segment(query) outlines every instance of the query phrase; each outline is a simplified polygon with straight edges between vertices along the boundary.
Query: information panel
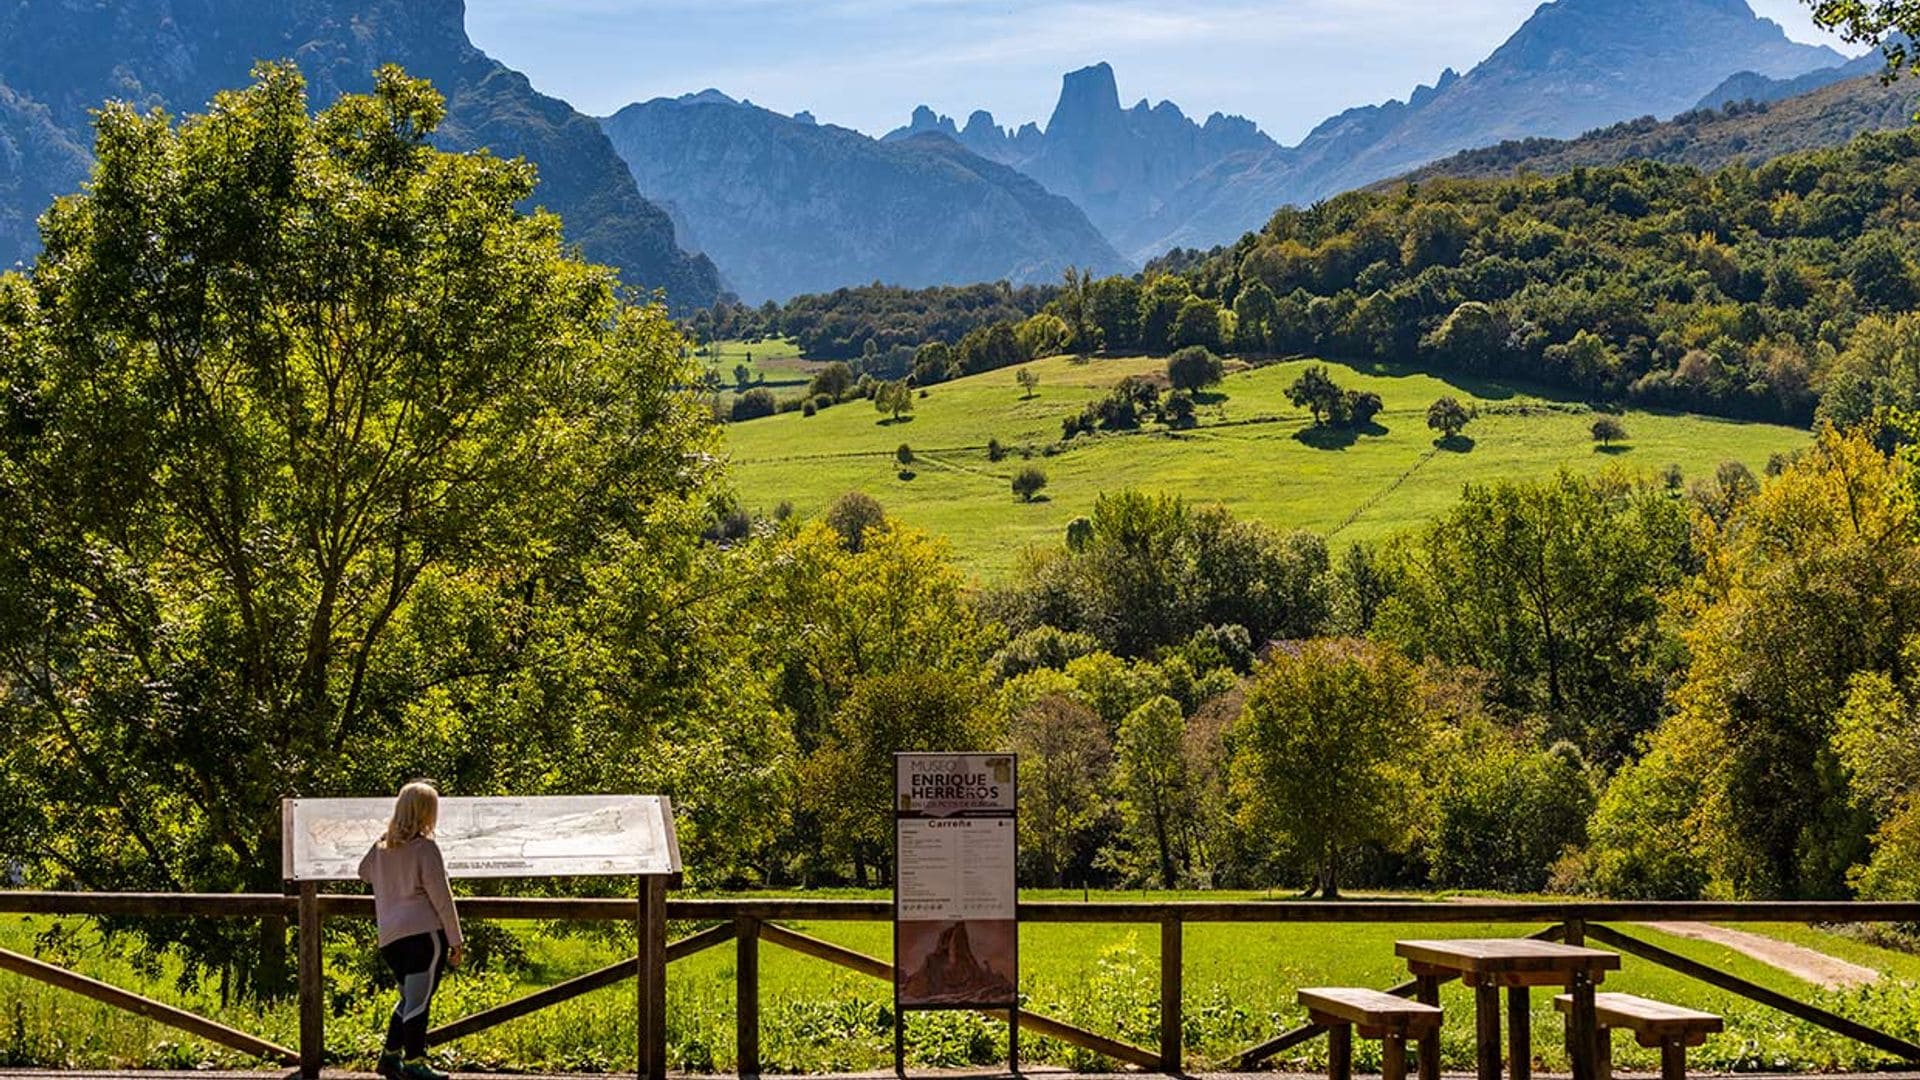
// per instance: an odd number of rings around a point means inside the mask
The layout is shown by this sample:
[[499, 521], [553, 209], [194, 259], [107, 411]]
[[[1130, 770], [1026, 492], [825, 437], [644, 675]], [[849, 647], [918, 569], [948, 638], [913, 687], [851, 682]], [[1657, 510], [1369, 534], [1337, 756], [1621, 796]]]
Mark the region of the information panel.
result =
[[1007, 753], [904, 753], [896, 755], [895, 963], [897, 1004], [901, 1008], [1012, 1008], [1017, 1005], [1018, 949], [1016, 873], [1017, 837], [1015, 756]]
[[[528, 797], [442, 797], [435, 837], [443, 852], [450, 877], [489, 878], [598, 875], [672, 875], [681, 869], [670, 800], [663, 796], [593, 795]], [[384, 832], [395, 800], [384, 798], [291, 799], [283, 801], [283, 875], [291, 881], [354, 880], [362, 857]]]

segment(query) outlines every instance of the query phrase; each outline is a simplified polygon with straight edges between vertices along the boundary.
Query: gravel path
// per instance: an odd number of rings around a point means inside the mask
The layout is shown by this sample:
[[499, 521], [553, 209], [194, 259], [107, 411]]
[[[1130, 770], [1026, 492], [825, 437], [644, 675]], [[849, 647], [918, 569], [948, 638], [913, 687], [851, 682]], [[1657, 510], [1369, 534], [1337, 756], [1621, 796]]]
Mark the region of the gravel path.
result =
[[1651, 922], [1643, 925], [1676, 936], [1716, 943], [1826, 989], [1844, 989], [1873, 983], [1881, 977], [1878, 971], [1834, 957], [1807, 947], [1758, 934], [1699, 922]]

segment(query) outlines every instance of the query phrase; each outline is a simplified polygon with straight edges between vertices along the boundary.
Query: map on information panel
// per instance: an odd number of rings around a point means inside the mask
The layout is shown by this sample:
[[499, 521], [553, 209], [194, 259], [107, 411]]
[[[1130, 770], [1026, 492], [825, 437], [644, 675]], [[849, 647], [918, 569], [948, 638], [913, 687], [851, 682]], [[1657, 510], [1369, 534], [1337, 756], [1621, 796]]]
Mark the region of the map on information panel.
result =
[[[681, 869], [669, 800], [660, 796], [613, 795], [609, 796], [479, 797], [442, 797], [436, 835], [451, 878], [674, 874]], [[391, 798], [302, 799], [283, 802], [283, 874], [288, 881], [355, 880], [360, 860], [385, 829], [394, 802]]]

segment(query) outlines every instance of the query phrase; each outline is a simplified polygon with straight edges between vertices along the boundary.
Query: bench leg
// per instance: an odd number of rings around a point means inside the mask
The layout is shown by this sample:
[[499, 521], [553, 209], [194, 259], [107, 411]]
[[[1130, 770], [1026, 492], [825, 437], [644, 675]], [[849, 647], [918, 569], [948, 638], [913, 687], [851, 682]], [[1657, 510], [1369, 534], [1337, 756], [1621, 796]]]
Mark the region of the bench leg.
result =
[[1405, 1040], [1403, 1036], [1389, 1033], [1383, 1038], [1382, 1080], [1406, 1080], [1406, 1055]]
[[1597, 1049], [1594, 983], [1588, 973], [1577, 971], [1573, 973], [1569, 988], [1573, 999], [1568, 1018], [1569, 1052], [1573, 1080], [1597, 1080], [1596, 1055]]
[[1500, 1007], [1499, 987], [1491, 985], [1475, 986], [1476, 1042], [1477, 1046], [1478, 1080], [1501, 1080]]
[[1674, 1038], [1663, 1041], [1661, 1048], [1661, 1070], [1662, 1080], [1686, 1080], [1686, 1048], [1683, 1039]]
[[[1431, 1033], [1420, 1036], [1417, 1046], [1417, 1063], [1419, 1080], [1440, 1080], [1440, 1032], [1435, 1028]], [[1416, 977], [1416, 999], [1419, 1003], [1434, 1006], [1440, 1006], [1440, 981], [1437, 976], [1421, 975]]]
[[1612, 1029], [1597, 1025], [1595, 1033], [1596, 1044], [1595, 1049], [1595, 1060], [1597, 1080], [1612, 1080]]
[[1513, 1080], [1531, 1080], [1531, 1023], [1530, 990], [1524, 986], [1509, 987], [1507, 992], [1508, 1010], [1508, 1023], [1509, 1071]]
[[1330, 1080], [1351, 1080], [1352, 1070], [1352, 1027], [1347, 1024], [1338, 1024], [1328, 1028], [1328, 1047], [1329, 1075]]

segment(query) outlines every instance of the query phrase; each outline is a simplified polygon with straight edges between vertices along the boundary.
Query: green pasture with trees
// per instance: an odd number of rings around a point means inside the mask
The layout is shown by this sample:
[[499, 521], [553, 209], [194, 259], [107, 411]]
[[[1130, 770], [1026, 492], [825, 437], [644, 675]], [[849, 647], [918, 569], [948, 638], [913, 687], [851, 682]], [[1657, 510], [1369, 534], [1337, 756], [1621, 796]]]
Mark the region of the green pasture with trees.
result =
[[[1024, 754], [1023, 875], [1028, 886], [1085, 890], [1493, 890], [1629, 897], [1912, 897], [1920, 879], [1912, 749], [1920, 735], [1920, 428], [1906, 398], [1911, 315], [1864, 316], [1834, 351], [1816, 432], [1628, 408], [1598, 453], [1593, 408], [1498, 381], [1314, 361], [1230, 362], [1228, 304], [1172, 274], [1149, 278], [1131, 307], [1078, 276], [1052, 299], [985, 289], [998, 307], [1031, 312], [914, 348], [904, 371], [822, 367], [802, 406], [720, 430], [698, 358], [662, 310], [571, 253], [554, 217], [520, 210], [535, 178], [523, 163], [433, 149], [442, 99], [396, 69], [315, 115], [292, 66], [268, 65], [202, 117], [103, 111], [93, 185], [48, 211], [41, 259], [0, 279], [0, 800], [0, 866], [36, 888], [278, 892], [278, 804], [285, 795], [377, 795], [422, 774], [463, 795], [639, 790], [674, 798], [692, 891], [887, 887], [886, 762], [895, 750], [1018, 747]], [[0, 940], [284, 1032], [290, 942], [275, 922], [9, 920]], [[1386, 983], [1395, 929], [1311, 926], [1239, 937], [1229, 926], [1194, 931], [1190, 1046], [1223, 1054], [1294, 1019], [1285, 990], [1307, 980]], [[1112, 1034], [1151, 1043], [1151, 946], [1100, 928], [1034, 928], [1033, 1002]], [[0, 978], [0, 1053], [7, 1064], [201, 1064], [200, 1049]], [[793, 1068], [872, 1068], [883, 1050], [885, 998], [776, 958], [768, 1057]], [[1736, 332], [1773, 316], [1715, 282], [1772, 241], [1727, 257], [1705, 231], [1686, 243], [1708, 263], [1663, 281], [1676, 327], [1712, 314], [1706, 377], [1710, 405], [1784, 401]], [[553, 926], [481, 928], [446, 1004], [480, 1004], [600, 963], [632, 943]], [[1360, 198], [1278, 222], [1241, 256], [1336, 250], [1355, 236], [1423, 273], [1494, 258], [1448, 232], [1371, 235], [1424, 215]], [[459, 1060], [527, 1068], [619, 1068], [631, 1001], [601, 997], [462, 1048]], [[1731, 1033], [1702, 1059], [1730, 1067], [1875, 1065], [1873, 1053], [1733, 1007]], [[324, 943], [337, 1049], [364, 1057], [384, 1006], [365, 929], [339, 920]], [[728, 1064], [726, 957], [709, 953], [675, 974], [673, 1062], [703, 1070]], [[1866, 960], [1895, 978], [1827, 1001], [1903, 1034], [1919, 1026], [1910, 953], [1809, 930], [1777, 932]], [[1164, 357], [1026, 361], [1097, 324], [1102, 312], [1189, 347], [1176, 388]], [[1599, 211], [1573, 187], [1449, 187], [1476, 237], [1506, 236], [1505, 198], [1578, 224]], [[1903, 258], [1892, 236], [1833, 245], [1858, 266], [1781, 286], [1822, 303], [1898, 284]], [[916, 1062], [978, 1065], [1000, 1053], [989, 1022], [956, 1015], [917, 1023]], [[1607, 198], [1609, 220], [1683, 212], [1722, 182], [1675, 174]], [[1790, 165], [1726, 196], [1728, 213], [1806, 186], [1793, 230], [1818, 218], [1831, 175]], [[1446, 315], [1463, 342], [1524, 307]], [[1645, 989], [1710, 1008], [1722, 1000], [1647, 971]], [[1863, 140], [1834, 160], [1867, 163], [1903, 143]], [[1642, 356], [1575, 337], [1564, 357]], [[822, 930], [879, 951], [883, 926]], [[912, 390], [907, 410], [872, 407], [881, 384]], [[1861, 211], [1879, 225], [1912, 208], [1891, 196]], [[1599, 384], [1658, 374], [1624, 358]], [[1011, 483], [1027, 467], [1048, 481], [1021, 502]], [[1343, 777], [1339, 798], [1311, 798], [1313, 776]], [[1038, 1060], [1099, 1064], [1042, 1042]], [[1877, 928], [1875, 943], [1910, 947], [1903, 928]]]
[[[817, 514], [850, 489], [871, 494], [899, 519], [949, 539], [964, 566], [992, 582], [1007, 577], [1026, 549], [1058, 547], [1071, 520], [1087, 513], [1101, 492], [1132, 487], [1181, 495], [1278, 526], [1309, 528], [1339, 542], [1379, 539], [1427, 520], [1457, 500], [1464, 483], [1549, 476], [1562, 467], [1592, 473], [1616, 463], [1647, 474], [1678, 465], [1682, 486], [1711, 481], [1722, 462], [1733, 462], [1759, 476], [1772, 458], [1806, 446], [1807, 432], [1785, 426], [1664, 412], [1628, 411], [1632, 438], [1601, 454], [1589, 431], [1597, 415], [1588, 407], [1520, 386], [1385, 367], [1287, 361], [1253, 367], [1229, 360], [1230, 372], [1193, 398], [1189, 420], [1136, 410], [1133, 427], [1096, 429], [1062, 441], [1062, 424], [1103, 403], [1129, 377], [1163, 387], [1167, 361], [1143, 357], [1091, 360], [1055, 357], [933, 385], [897, 425], [865, 401], [725, 426], [725, 442], [736, 499], [746, 511], [771, 517], [783, 502], [802, 516]], [[1315, 367], [1341, 392], [1376, 394], [1382, 404], [1365, 429], [1319, 427], [1288, 390]], [[1008, 486], [1023, 469], [1038, 465], [1047, 475], [1046, 501], [1009, 505]], [[1429, 425], [1432, 406], [1443, 398], [1476, 413], [1452, 439]], [[901, 482], [893, 454], [904, 437], [917, 455], [913, 481]], [[1016, 377], [1029, 369], [1040, 379], [1031, 398]], [[1161, 392], [1162, 408], [1182, 397]]]

